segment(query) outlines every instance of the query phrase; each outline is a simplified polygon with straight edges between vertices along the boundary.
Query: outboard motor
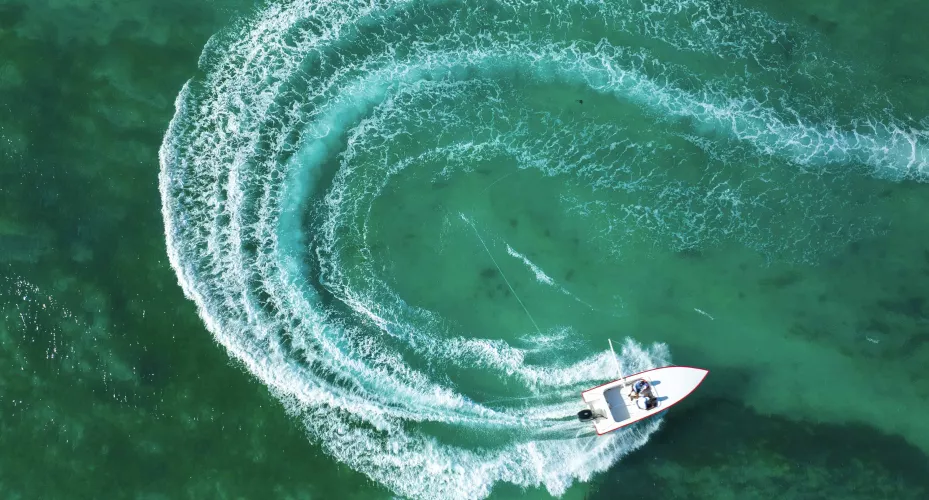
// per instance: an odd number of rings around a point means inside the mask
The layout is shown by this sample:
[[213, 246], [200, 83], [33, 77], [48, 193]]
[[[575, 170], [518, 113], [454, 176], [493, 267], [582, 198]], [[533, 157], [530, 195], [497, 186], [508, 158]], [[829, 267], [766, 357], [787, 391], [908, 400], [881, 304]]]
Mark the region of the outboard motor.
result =
[[585, 409], [578, 412], [577, 416], [580, 422], [585, 422], [593, 420], [594, 416], [593, 412], [589, 409]]

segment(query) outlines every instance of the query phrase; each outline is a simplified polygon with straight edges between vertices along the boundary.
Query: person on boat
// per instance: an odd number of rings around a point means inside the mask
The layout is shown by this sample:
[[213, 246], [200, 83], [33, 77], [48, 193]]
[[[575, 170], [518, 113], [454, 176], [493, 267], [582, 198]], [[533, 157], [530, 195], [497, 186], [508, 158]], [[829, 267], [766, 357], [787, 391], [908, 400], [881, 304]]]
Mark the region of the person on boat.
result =
[[647, 395], [645, 403], [645, 408], [646, 410], [650, 410], [656, 408], [658, 405], [658, 399], [655, 397], [648, 397]]
[[630, 394], [630, 398], [634, 400], [643, 395], [647, 397], [651, 394], [650, 387], [647, 381], [642, 378], [634, 383], [633, 390]]

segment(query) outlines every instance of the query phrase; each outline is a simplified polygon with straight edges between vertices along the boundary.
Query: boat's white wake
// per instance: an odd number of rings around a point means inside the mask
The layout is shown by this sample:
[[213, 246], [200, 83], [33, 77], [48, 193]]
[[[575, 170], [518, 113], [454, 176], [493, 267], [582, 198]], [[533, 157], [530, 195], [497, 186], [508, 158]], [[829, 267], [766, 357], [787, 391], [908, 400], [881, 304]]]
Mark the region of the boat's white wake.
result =
[[[926, 135], [889, 118], [837, 121], [823, 96], [795, 97], [771, 89], [787, 73], [814, 83], [834, 78], [842, 69], [765, 15], [716, 3], [658, 1], [645, 10], [632, 4], [602, 5], [585, 2], [533, 3], [355, 2], [298, 0], [267, 5], [250, 21], [211, 40], [200, 62], [206, 76], [186, 84], [162, 147], [160, 185], [169, 258], [186, 293], [217, 340], [285, 403], [329, 453], [401, 495], [422, 498], [482, 498], [500, 481], [562, 493], [574, 480], [585, 480], [645, 442], [656, 421], [596, 441], [573, 422], [579, 390], [609, 376], [613, 368], [607, 354], [558, 362], [500, 340], [462, 336], [440, 315], [408, 305], [385, 281], [370, 242], [373, 203], [399, 173], [431, 170], [440, 179], [469, 173], [479, 164], [507, 163], [559, 177], [594, 194], [584, 200], [566, 197], [558, 202], [579, 214], [603, 217], [605, 237], [637, 230], [678, 248], [732, 237], [761, 250], [780, 251], [832, 225], [830, 237], [844, 241], [869, 227], [855, 216], [823, 209], [842, 200], [822, 191], [824, 172], [863, 170], [888, 178], [923, 178], [927, 173]], [[612, 120], [584, 120], [537, 107], [526, 86], [577, 88], [611, 99], [622, 112], [638, 113], [642, 120], [630, 128]], [[627, 340], [620, 355], [628, 373], [670, 362], [664, 346], [645, 348]], [[479, 400], [456, 378], [476, 373], [521, 397]], [[684, 63], [713, 55], [729, 62], [709, 73]], [[763, 226], [786, 213], [806, 222], [773, 229]], [[545, 284], [554, 281], [522, 254], [508, 247]], [[631, 38], [661, 43], [654, 51], [625, 48]], [[708, 166], [695, 176], [682, 166], [696, 155]], [[540, 341], [558, 344], [559, 334], [538, 332]], [[792, 61], [776, 47], [795, 47]], [[620, 199], [596, 193], [623, 193]]]

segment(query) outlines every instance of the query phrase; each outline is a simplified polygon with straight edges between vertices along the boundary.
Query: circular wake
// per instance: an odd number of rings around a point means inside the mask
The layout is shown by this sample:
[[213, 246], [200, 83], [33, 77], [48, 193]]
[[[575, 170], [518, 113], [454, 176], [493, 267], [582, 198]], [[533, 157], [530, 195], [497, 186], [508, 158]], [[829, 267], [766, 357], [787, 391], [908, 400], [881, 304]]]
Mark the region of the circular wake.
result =
[[[596, 3], [582, 2], [295, 2], [269, 3], [250, 21], [211, 40], [200, 61], [205, 75], [186, 84], [162, 149], [160, 183], [169, 257], [183, 288], [218, 341], [296, 414], [329, 453], [399, 494], [411, 497], [485, 497], [497, 482], [544, 487], [553, 495], [611, 465], [623, 454], [645, 443], [656, 421], [599, 439], [574, 421], [580, 390], [611, 377], [611, 360], [571, 341], [570, 329], [535, 331], [522, 342], [463, 333], [454, 320], [408, 303], [389, 278], [390, 257], [376, 241], [390, 224], [379, 208], [399, 184], [415, 178], [434, 188], [486, 175], [494, 183], [527, 172], [562, 181], [563, 191], [548, 202], [598, 230], [606, 260], [635, 240], [678, 250], [734, 240], [769, 255], [804, 259], [874, 230], [865, 201], [845, 198], [862, 172], [889, 179], [923, 178], [929, 169], [925, 131], [892, 117], [880, 95], [858, 96], [847, 68], [818, 53], [815, 41], [758, 13], [717, 2], [677, 1]], [[422, 204], [443, 229], [473, 236], [494, 259], [483, 217], [467, 200], [447, 196], [437, 206]], [[627, 373], [671, 362], [664, 346], [645, 348], [627, 340], [620, 355]], [[507, 252], [531, 267], [542, 284], [554, 282], [508, 243]], [[839, 112], [836, 102], [856, 104]]]

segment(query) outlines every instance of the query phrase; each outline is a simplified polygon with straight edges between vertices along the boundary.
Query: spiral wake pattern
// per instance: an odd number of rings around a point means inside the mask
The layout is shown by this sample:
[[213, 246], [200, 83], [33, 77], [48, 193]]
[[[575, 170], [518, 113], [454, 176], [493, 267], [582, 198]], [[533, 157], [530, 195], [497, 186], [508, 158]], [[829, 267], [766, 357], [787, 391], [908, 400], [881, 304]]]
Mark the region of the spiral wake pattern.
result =
[[[573, 346], [570, 328], [539, 328], [519, 341], [461, 331], [453, 320], [407, 302], [388, 277], [389, 257], [375, 241], [375, 232], [388, 230], [377, 209], [404, 179], [419, 178], [434, 188], [478, 177], [491, 180], [527, 174], [558, 179], [565, 187], [552, 204], [599, 229], [605, 255], [616, 257], [632, 239], [677, 250], [732, 240], [768, 254], [804, 258], [875, 229], [861, 201], [846, 196], [860, 177], [924, 180], [929, 168], [925, 130], [896, 117], [878, 92], [862, 96], [850, 80], [851, 68], [831, 59], [816, 38], [760, 13], [722, 2], [688, 0], [626, 1], [370, 2], [299, 0], [269, 3], [248, 20], [209, 41], [200, 62], [204, 74], [184, 86], [162, 148], [160, 185], [169, 257], [182, 286], [214, 336], [244, 367], [273, 391], [329, 453], [404, 497], [484, 498], [497, 482], [543, 487], [556, 496], [645, 442], [658, 425], [654, 421], [600, 440], [574, 423], [578, 391], [611, 376], [611, 359]], [[493, 257], [481, 219], [466, 200], [449, 196], [437, 205], [423, 205], [446, 230], [468, 233]], [[626, 373], [671, 362], [664, 345], [645, 347], [627, 339], [620, 356]], [[559, 286], [525, 256], [507, 244], [507, 252], [530, 266], [541, 284]]]

